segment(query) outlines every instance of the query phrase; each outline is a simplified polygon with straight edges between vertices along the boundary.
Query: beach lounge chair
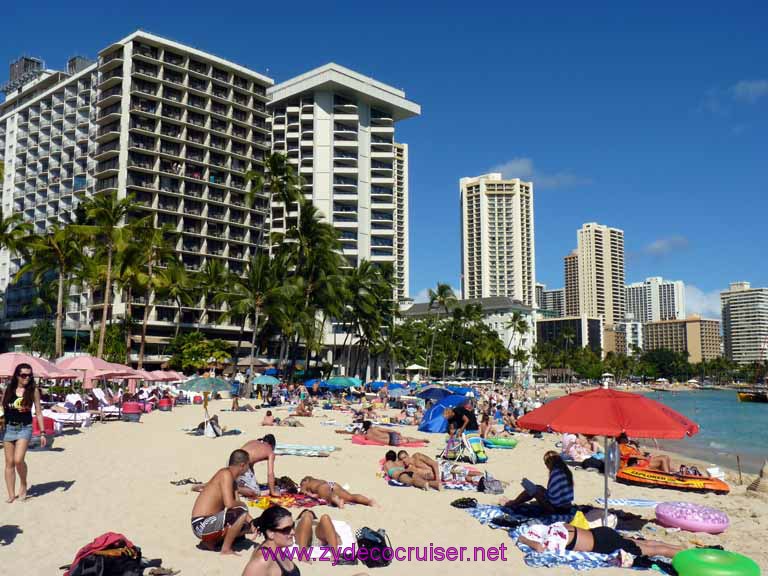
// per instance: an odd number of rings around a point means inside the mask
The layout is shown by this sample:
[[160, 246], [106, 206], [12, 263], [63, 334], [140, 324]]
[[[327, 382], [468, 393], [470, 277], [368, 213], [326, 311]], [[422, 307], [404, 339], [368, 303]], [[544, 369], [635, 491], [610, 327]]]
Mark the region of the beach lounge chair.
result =
[[83, 428], [91, 426], [92, 420], [92, 416], [90, 412], [66, 413], [61, 413], [46, 409], [44, 409], [43, 414], [44, 418], [49, 418], [63, 427]]
[[441, 453], [439, 457], [449, 460], [469, 462], [473, 464], [487, 462], [487, 456], [482, 438], [476, 433], [463, 433], [461, 439], [450, 439]]
[[121, 419], [122, 411], [119, 405], [112, 403], [108, 400], [105, 392], [100, 388], [93, 388], [91, 392], [98, 402], [98, 407], [95, 409], [101, 414], [101, 420], [103, 421], [107, 418]]

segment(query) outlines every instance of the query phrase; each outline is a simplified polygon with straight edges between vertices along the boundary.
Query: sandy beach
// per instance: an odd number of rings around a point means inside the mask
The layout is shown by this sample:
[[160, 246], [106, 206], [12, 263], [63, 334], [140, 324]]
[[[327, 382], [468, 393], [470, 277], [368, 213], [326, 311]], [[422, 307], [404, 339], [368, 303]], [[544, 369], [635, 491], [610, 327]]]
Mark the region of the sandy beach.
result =
[[[395, 562], [388, 568], [370, 570], [361, 565], [332, 567], [326, 561], [301, 566], [302, 573], [351, 575], [360, 573], [444, 575], [480, 570], [485, 574], [574, 574], [568, 566], [549, 569], [526, 567], [521, 553], [504, 531], [489, 529], [449, 503], [457, 498], [471, 494], [481, 503], [497, 503], [499, 496], [449, 491], [426, 493], [415, 489], [390, 487], [376, 473], [386, 448], [353, 445], [347, 435], [334, 434], [335, 427], [320, 425], [326, 418], [335, 418], [341, 427], [351, 421], [350, 415], [318, 410], [316, 417], [303, 419], [305, 428], [266, 428], [259, 425], [265, 411], [233, 413], [219, 411], [229, 405], [228, 401], [212, 402], [212, 413], [217, 413], [223, 426], [240, 429], [243, 434], [212, 439], [190, 436], [182, 430], [203, 420], [201, 406], [179, 407], [172, 412], [145, 414], [141, 424], [110, 422], [56, 438], [54, 450], [28, 454], [32, 499], [2, 506], [0, 554], [3, 574], [60, 575], [59, 567], [70, 562], [78, 548], [107, 530], [123, 533], [141, 547], [146, 557], [162, 558], [165, 566], [181, 570], [182, 575], [239, 576], [250, 552], [245, 550], [239, 558], [199, 550], [189, 524], [195, 495], [188, 486], [176, 487], [169, 482], [188, 477], [206, 480], [225, 463], [229, 453], [248, 440], [272, 431], [279, 443], [332, 444], [342, 449], [325, 458], [278, 456], [275, 473], [299, 480], [307, 474], [349, 485], [351, 491], [370, 495], [381, 503], [381, 509], [350, 505], [342, 511], [324, 506], [313, 509], [349, 523], [355, 531], [364, 526], [386, 529], [394, 546], [507, 546], [506, 561], [485, 561], [482, 567], [465, 562]], [[646, 537], [684, 544], [718, 544], [753, 558], [765, 572], [768, 568], [768, 552], [761, 537], [768, 523], [768, 499], [749, 495], [729, 477], [733, 492], [727, 496], [692, 494], [611, 484], [612, 497], [646, 498], [662, 501], [686, 500], [719, 508], [729, 514], [732, 526], [721, 536], [667, 531], [651, 523], [637, 522]], [[516, 496], [523, 476], [545, 484], [547, 475], [541, 456], [558, 438], [545, 436], [542, 440], [522, 435], [517, 449], [490, 451], [489, 463], [477, 466], [510, 483], [505, 495]], [[579, 469], [574, 472], [577, 504], [592, 504], [603, 492], [603, 476]], [[419, 434], [414, 427], [405, 427], [404, 434], [431, 438], [432, 446], [422, 450], [433, 457], [441, 447], [444, 436]], [[637, 574], [629, 569], [595, 569], [594, 574]], [[625, 509], [649, 521], [653, 516], [652, 509]], [[267, 469], [256, 466], [257, 477], [264, 482]]]

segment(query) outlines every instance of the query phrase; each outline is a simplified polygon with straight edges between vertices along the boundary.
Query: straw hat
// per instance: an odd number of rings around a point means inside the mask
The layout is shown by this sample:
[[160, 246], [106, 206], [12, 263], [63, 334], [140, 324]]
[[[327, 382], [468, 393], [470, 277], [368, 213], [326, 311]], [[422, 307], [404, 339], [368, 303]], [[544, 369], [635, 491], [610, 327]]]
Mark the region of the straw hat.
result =
[[768, 460], [766, 460], [759, 474], [755, 480], [747, 487], [747, 490], [761, 493], [768, 494]]

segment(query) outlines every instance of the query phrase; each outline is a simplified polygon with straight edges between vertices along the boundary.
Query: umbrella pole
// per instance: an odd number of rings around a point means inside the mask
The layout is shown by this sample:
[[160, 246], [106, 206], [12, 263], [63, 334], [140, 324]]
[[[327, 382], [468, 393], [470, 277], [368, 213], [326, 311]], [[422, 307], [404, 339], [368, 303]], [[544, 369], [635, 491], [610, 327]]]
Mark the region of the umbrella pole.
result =
[[609, 496], [608, 477], [609, 473], [607, 464], [609, 460], [608, 445], [608, 436], [604, 436], [604, 441], [604, 505], [603, 526], [608, 526], [608, 500]]

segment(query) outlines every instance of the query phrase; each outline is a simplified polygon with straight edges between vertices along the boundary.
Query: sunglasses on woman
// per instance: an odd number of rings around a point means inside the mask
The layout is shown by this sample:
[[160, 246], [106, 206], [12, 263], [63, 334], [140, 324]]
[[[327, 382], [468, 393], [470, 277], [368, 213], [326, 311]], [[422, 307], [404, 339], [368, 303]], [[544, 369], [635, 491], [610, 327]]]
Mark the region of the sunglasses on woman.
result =
[[295, 522], [290, 525], [282, 528], [276, 528], [272, 529], [272, 531], [280, 533], [284, 535], [288, 535], [293, 531], [295, 530]]
[[32, 375], [32, 373], [19, 373], [19, 378], [30, 378]]

